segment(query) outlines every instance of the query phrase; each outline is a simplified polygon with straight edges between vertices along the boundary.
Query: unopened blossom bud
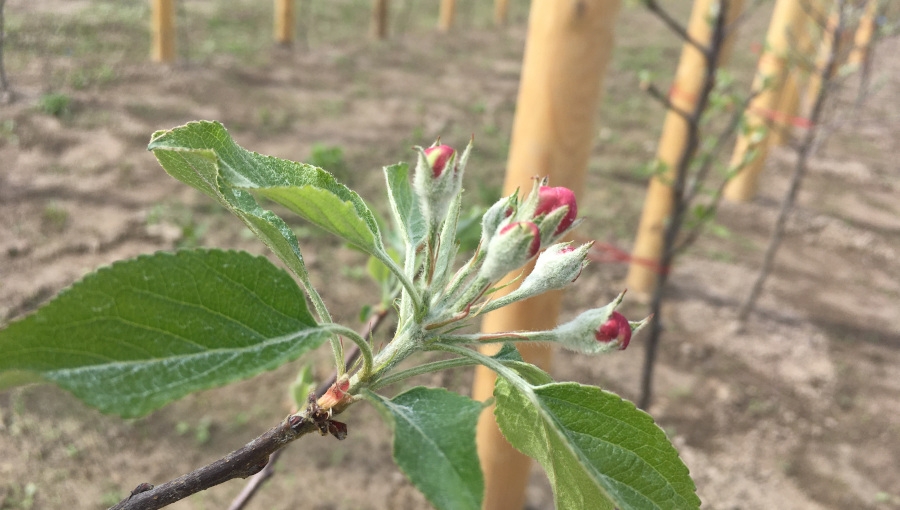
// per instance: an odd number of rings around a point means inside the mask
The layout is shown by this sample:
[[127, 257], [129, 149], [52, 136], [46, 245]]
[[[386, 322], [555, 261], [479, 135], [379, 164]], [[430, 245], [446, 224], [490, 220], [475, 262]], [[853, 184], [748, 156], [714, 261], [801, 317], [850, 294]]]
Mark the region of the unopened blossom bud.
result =
[[484, 263], [479, 271], [479, 276], [489, 281], [497, 281], [509, 272], [519, 268], [538, 253], [540, 248], [540, 231], [535, 223], [528, 221], [510, 223], [502, 227], [488, 243], [486, 257]]
[[418, 157], [415, 172], [413, 179], [413, 184], [425, 222], [430, 232], [437, 232], [447, 216], [450, 204], [461, 191], [462, 176], [472, 146], [471, 142], [464, 153], [460, 155], [452, 148], [446, 145], [435, 145], [426, 149], [417, 146]]
[[514, 302], [526, 299], [554, 290], [562, 289], [577, 279], [583, 269], [587, 264], [587, 253], [593, 243], [587, 243], [578, 247], [573, 247], [571, 243], [558, 243], [545, 250], [538, 258], [533, 269], [517, 289], [506, 295], [495, 299], [486, 305], [484, 311], [494, 310], [508, 305]]
[[577, 217], [577, 206], [575, 196], [573, 191], [564, 187], [557, 187], [541, 186], [539, 190], [538, 203], [535, 212], [535, 217], [543, 214], [548, 215], [563, 207], [567, 207], [568, 209], [558, 224], [553, 233], [554, 236], [558, 235], [568, 229], [573, 223]]
[[502, 222], [513, 214], [514, 208], [517, 202], [517, 198], [515, 194], [500, 199], [489, 208], [482, 217], [482, 234], [481, 238], [482, 246], [486, 246], [491, 237], [497, 232]]
[[537, 254], [540, 248], [540, 244], [539, 233], [536, 225], [532, 222], [518, 222], [509, 224], [500, 229], [499, 234], [501, 236], [515, 236], [517, 230], [530, 239], [527, 245], [525, 260], [529, 259]]
[[440, 177], [448, 165], [448, 161], [452, 164], [456, 164], [456, 151], [448, 145], [437, 145], [424, 150], [427, 162], [432, 172], [434, 178]]
[[570, 321], [557, 327], [549, 333], [547, 340], [556, 342], [567, 348], [580, 352], [591, 354], [607, 353], [612, 351], [625, 349], [630, 341], [633, 332], [638, 330], [648, 323], [649, 317], [633, 325], [627, 321], [623, 315], [614, 309], [622, 299], [622, 294], [616, 300], [604, 307], [585, 311]]
[[620, 350], [626, 349], [630, 341], [632, 334], [632, 330], [628, 321], [622, 314], [617, 311], [613, 311], [608, 320], [597, 328], [595, 335], [596, 340], [601, 343], [609, 343], [617, 341]]
[[534, 268], [522, 283], [517, 291], [527, 293], [528, 297], [552, 290], [560, 289], [575, 281], [588, 263], [587, 258], [587, 253], [593, 243], [587, 243], [578, 247], [573, 247], [571, 243], [560, 243], [552, 246], [541, 253], [536, 262]]

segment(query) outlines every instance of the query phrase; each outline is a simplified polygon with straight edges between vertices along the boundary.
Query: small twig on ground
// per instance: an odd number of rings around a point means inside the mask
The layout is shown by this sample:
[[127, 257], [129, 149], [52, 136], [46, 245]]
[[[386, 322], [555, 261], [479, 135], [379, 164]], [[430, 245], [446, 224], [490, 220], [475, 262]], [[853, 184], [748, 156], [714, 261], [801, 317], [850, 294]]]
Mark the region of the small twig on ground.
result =
[[[287, 444], [305, 435], [315, 431], [321, 431], [321, 425], [311, 418], [311, 412], [309, 407], [304, 415], [295, 415], [290, 416], [277, 425], [240, 448], [220, 459], [175, 479], [154, 487], [146, 483], [140, 484], [128, 497], [109, 509], [111, 510], [153, 510], [161, 508], [199, 492], [236, 478], [245, 478], [259, 474], [273, 464], [279, 453]], [[375, 315], [362, 332], [364, 337], [369, 336], [386, 315], [387, 309]], [[244, 489], [249, 492], [241, 506], [248, 501], [267, 477], [272, 475], [270, 470], [270, 474], [257, 482], [251, 490]], [[317, 388], [317, 397], [326, 392], [336, 381], [332, 378]], [[352, 352], [346, 363], [352, 364], [355, 358]], [[335, 409], [337, 415], [343, 409]]]
[[844, 0], [839, 0], [835, 6], [838, 16], [834, 27], [826, 63], [819, 71], [823, 85], [818, 90], [809, 119], [811, 124], [799, 146], [797, 160], [788, 191], [783, 198], [771, 239], [764, 255], [762, 266], [748, 296], [738, 311], [738, 322], [743, 325], [753, 309], [767, 278], [771, 271], [775, 256], [782, 240], [787, 220], [793, 208], [797, 196], [819, 133], [819, 122], [829, 90], [833, 85], [830, 81], [836, 67], [844, 21]]

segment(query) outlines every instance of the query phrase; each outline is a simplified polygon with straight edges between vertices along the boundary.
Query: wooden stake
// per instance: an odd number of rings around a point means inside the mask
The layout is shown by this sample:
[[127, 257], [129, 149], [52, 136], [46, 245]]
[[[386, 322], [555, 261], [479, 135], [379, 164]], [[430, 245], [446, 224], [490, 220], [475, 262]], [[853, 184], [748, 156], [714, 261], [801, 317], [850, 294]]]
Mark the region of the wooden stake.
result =
[[[814, 21], [808, 16], [798, 16], [794, 21], [794, 25], [790, 28], [789, 37], [793, 42], [792, 56], [790, 64], [786, 70], [785, 81], [778, 102], [777, 110], [778, 114], [771, 133], [769, 143], [770, 147], [785, 145], [789, 142], [793, 131], [794, 122], [800, 110], [800, 89], [805, 81], [805, 77], [808, 73], [805, 69], [805, 64], [814, 60], [813, 55], [815, 48], [812, 31]], [[809, 0], [809, 8], [819, 12], [823, 12], [825, 0]]]
[[[603, 76], [611, 53], [613, 24], [619, 8], [619, 0], [583, 0], [575, 3], [556, 0], [532, 0], [528, 35], [504, 187], [507, 194], [518, 188], [526, 193], [531, 189], [534, 176], [549, 176], [551, 185], [568, 187], [579, 194], [583, 186], [589, 156], [595, 135], [594, 127]], [[531, 462], [528, 458], [512, 448], [498, 431], [491, 410], [484, 410], [479, 421], [477, 443], [485, 476], [486, 490], [483, 508], [489, 510], [522, 510]], [[487, 314], [482, 326], [484, 332], [553, 328], [559, 315], [561, 292], [553, 292]], [[494, 372], [479, 366], [476, 370], [473, 397], [484, 401], [493, 394]], [[525, 359], [549, 370], [552, 352], [544, 346], [524, 345], [519, 348]], [[508, 293], [515, 285], [503, 289]], [[484, 352], [496, 351], [485, 347]]]
[[[671, 184], [674, 179], [674, 173], [687, 145], [688, 125], [684, 118], [675, 111], [669, 110], [666, 114], [662, 133], [657, 150], [657, 159], [667, 168], [663, 175], [653, 177], [650, 181], [633, 249], [633, 255], [636, 261], [631, 263], [626, 281], [628, 290], [642, 295], [650, 294], [655, 288], [659, 268], [654, 266], [661, 258], [665, 221], [671, 214], [673, 199]], [[684, 112], [694, 111], [700, 93], [707, 61], [695, 46], [686, 42], [683, 47], [679, 63], [669, 96], [672, 105]], [[688, 26], [688, 34], [701, 45], [710, 45], [713, 28], [710, 23], [710, 12], [719, 5], [720, 0], [695, 0]], [[728, 23], [733, 22], [742, 10], [743, 0], [732, 0], [729, 4]], [[726, 61], [734, 40], [733, 31], [721, 49], [719, 65]]]
[[453, 25], [455, 20], [456, 7], [455, 0], [441, 0], [440, 6], [438, 27], [441, 32], [449, 32]]
[[156, 62], [169, 63], [174, 61], [175, 57], [175, 19], [174, 0], [152, 0], [152, 22], [151, 30], [152, 34], [151, 57], [152, 61]]
[[371, 36], [377, 40], [382, 40], [387, 38], [388, 32], [388, 22], [389, 0], [374, 0], [372, 15], [371, 32]]
[[294, 27], [295, 23], [294, 10], [294, 0], [275, 0], [274, 17], [274, 36], [275, 42], [281, 45], [288, 46], [292, 44], [294, 40]]
[[495, 0], [494, 5], [494, 21], [495, 25], [499, 26], [503, 26], [507, 23], [508, 13], [508, 0]]
[[859, 23], [854, 38], [854, 45], [848, 58], [848, 64], [859, 66], [868, 58], [869, 49], [871, 41], [875, 28], [875, 19], [878, 12], [878, 0], [868, 0], [865, 10], [860, 18]]
[[[790, 29], [799, 25], [798, 19], [806, 18], [805, 3], [797, 0], [776, 0], [766, 39], [766, 43], [758, 64], [756, 76], [753, 85], [753, 91], [761, 91], [749, 104], [746, 114], [746, 124], [749, 129], [739, 135], [731, 161], [731, 167], [737, 167], [745, 163], [739, 173], [730, 180], [726, 186], [724, 196], [730, 200], [740, 202], [749, 201], [756, 194], [759, 177], [764, 165], [768, 150], [768, 135], [759, 136], [759, 131], [767, 126], [769, 119], [775, 114], [786, 73], [785, 60], [791, 44]], [[745, 161], [750, 151], [755, 151], [755, 155], [749, 162]]]
[[799, 111], [799, 104], [800, 100], [799, 89], [799, 77], [796, 69], [788, 69], [785, 77], [785, 81], [780, 95], [778, 100], [777, 113], [777, 117], [773, 121], [772, 130], [769, 139], [769, 146], [772, 147], [785, 145], [790, 141], [793, 130], [793, 121]]

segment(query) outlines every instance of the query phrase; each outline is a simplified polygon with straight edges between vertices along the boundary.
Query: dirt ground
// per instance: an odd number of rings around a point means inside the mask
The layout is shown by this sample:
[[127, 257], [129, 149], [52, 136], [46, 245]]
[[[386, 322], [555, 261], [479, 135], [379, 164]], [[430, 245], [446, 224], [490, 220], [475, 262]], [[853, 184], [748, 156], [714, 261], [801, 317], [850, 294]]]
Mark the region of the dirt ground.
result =
[[[491, 29], [487, 10], [464, 2], [458, 31], [439, 36], [406, 1], [392, 19], [399, 25], [389, 42], [374, 44], [365, 39], [366, 12], [351, 17], [353, 5], [365, 11], [369, 2], [335, 2], [349, 20], [330, 29], [328, 7], [316, 7], [319, 24], [303, 22], [302, 41], [292, 50], [270, 47], [267, 30], [271, 12], [255, 12], [246, 1], [227, 13], [260, 35], [253, 39], [217, 35], [211, 19], [228, 19], [214, 2], [189, 2], [181, 14], [199, 25], [181, 32], [180, 63], [168, 67], [147, 63], [146, 2], [7, 2], [7, 65], [17, 101], [0, 106], [0, 324], [24, 316], [91, 269], [146, 252], [203, 245], [265, 253], [264, 247], [205, 197], [167, 176], [145, 149], [152, 132], [197, 119], [221, 120], [242, 147], [294, 160], [310, 160], [318, 143], [342, 149], [343, 162], [334, 173], [384, 211], [380, 166], [413, 156], [408, 147], [441, 138], [459, 146], [474, 132], [477, 147], [467, 178], [472, 203], [483, 202], [500, 186], [514, 110], [525, 32], [525, 6], [516, 7], [508, 28]], [[744, 334], [733, 332], [733, 318], [756, 273], [796, 156], [788, 147], [771, 153], [760, 195], [749, 204], [724, 204], [718, 219], [729, 235], [707, 235], [679, 261], [674, 271], [651, 413], [672, 438], [695, 479], [705, 509], [900, 509], [900, 207], [897, 164], [900, 154], [900, 41], [888, 39], [876, 52], [871, 96], [859, 110], [848, 108], [856, 82], [849, 78], [838, 110], [840, 121], [813, 161], [772, 276]], [[141, 482], [160, 483], [222, 456], [278, 422], [287, 412], [286, 388], [301, 364], [295, 363], [229, 387], [192, 395], [138, 420], [104, 416], [52, 386], [33, 386], [0, 392], [0, 508], [106, 508]], [[632, 172], [652, 157], [663, 110], [637, 91], [636, 69], [651, 66], [665, 87], [680, 47], [652, 17], [633, 5], [621, 11], [615, 62], [611, 65], [582, 210], [587, 219], [578, 234], [629, 249], [647, 183]], [[374, 410], [361, 404], [345, 415], [351, 433], [346, 441], [312, 438], [290, 446], [272, 480], [249, 508], [360, 509], [422, 509], [430, 507], [390, 461], [390, 436]], [[319, 232], [296, 221], [302, 249], [335, 318], [356, 326], [358, 311], [377, 290], [356, 267], [365, 259]], [[627, 351], [599, 359], [559, 352], [553, 376], [600, 385], [635, 400], [644, 350], [639, 335]], [[566, 298], [565, 317], [609, 300], [622, 289], [626, 265], [595, 263], [588, 268]], [[759, 40], [769, 14], [756, 11], [736, 45], [734, 67], [753, 69], [752, 43]], [[184, 509], [224, 508], [244, 484], [235, 480], [173, 506]], [[528, 494], [528, 509], [552, 509], [550, 488], [536, 467]], [[421, 382], [468, 392], [470, 372], [438, 374]], [[54, 116], [46, 105], [48, 92], [63, 93], [71, 102]], [[646, 313], [646, 306], [631, 296], [624, 307], [632, 318]], [[322, 352], [318, 376], [326, 378], [329, 353]]]

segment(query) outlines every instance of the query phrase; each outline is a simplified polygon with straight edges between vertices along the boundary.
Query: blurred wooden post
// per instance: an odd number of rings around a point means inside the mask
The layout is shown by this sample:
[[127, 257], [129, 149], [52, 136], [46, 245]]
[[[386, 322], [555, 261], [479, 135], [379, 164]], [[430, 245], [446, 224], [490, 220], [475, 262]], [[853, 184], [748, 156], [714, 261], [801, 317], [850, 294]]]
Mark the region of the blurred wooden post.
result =
[[[503, 193], [508, 194], [519, 188], [524, 194], [531, 190], [534, 176], [549, 176], [551, 185], [569, 187], [579, 196], [585, 179], [587, 164], [595, 136], [595, 122], [603, 77], [612, 49], [614, 23], [619, 7], [619, 0], [583, 0], [576, 2], [553, 0], [532, 0], [528, 35]], [[511, 447], [499, 433], [491, 410], [484, 410], [478, 425], [478, 448], [485, 476], [486, 490], [483, 508], [490, 510], [522, 510], [531, 463], [529, 459]], [[484, 318], [482, 329], [486, 332], [547, 329], [555, 327], [560, 308], [561, 292], [553, 292], [491, 312]], [[493, 394], [494, 373], [483, 367], [477, 367], [472, 397], [484, 401]], [[525, 359], [549, 370], [552, 354], [547, 346], [521, 345], [520, 350]], [[495, 346], [484, 346], [482, 352], [495, 353]], [[515, 284], [504, 289], [508, 293]]]
[[786, 73], [785, 80], [778, 102], [776, 110], [777, 114], [777, 118], [773, 119], [773, 123], [768, 146], [772, 147], [785, 145], [790, 141], [793, 130], [794, 122], [799, 110], [799, 102], [800, 98], [799, 91], [800, 84], [796, 68], [789, 68]]
[[[626, 281], [627, 288], [631, 291], [644, 295], [651, 293], [656, 287], [658, 268], [652, 265], [661, 259], [665, 223], [671, 212], [674, 200], [671, 185], [675, 177], [675, 171], [684, 152], [688, 135], [688, 123], [676, 111], [668, 110], [666, 115], [656, 157], [665, 167], [664, 173], [650, 180], [633, 249], [633, 255], [636, 261], [631, 263]], [[672, 105], [684, 112], [691, 112], [695, 109], [704, 79], [706, 60], [697, 48], [685, 41], [669, 96]], [[709, 45], [712, 37], [711, 12], [718, 7], [720, 0], [695, 0], [688, 26], [688, 32], [692, 39], [703, 45]], [[743, 0], [730, 0], [727, 23], [733, 22], [742, 10]], [[720, 51], [719, 66], [727, 60], [734, 40], [733, 30]]]
[[455, 19], [456, 7], [455, 0], [440, 0], [439, 21], [438, 27], [441, 32], [449, 32], [453, 25]]
[[862, 65], [868, 57], [870, 44], [875, 30], [876, 18], [878, 11], [878, 0], [868, 0], [865, 9], [860, 18], [858, 26], [854, 36], [854, 45], [848, 58], [848, 64], [858, 66]]
[[294, 39], [294, 27], [295, 23], [294, 8], [294, 0], [275, 0], [274, 17], [274, 38], [276, 42], [281, 45], [287, 46], [293, 43]]
[[[777, 103], [778, 118], [774, 120], [774, 124], [770, 137], [769, 143], [771, 147], [784, 145], [790, 141], [796, 119], [800, 109], [800, 89], [808, 72], [806, 64], [814, 61], [813, 53], [815, 48], [813, 34], [811, 34], [813, 19], [808, 16], [798, 16], [794, 21], [788, 36], [793, 43], [792, 58], [789, 59], [789, 65], [785, 73], [785, 81]], [[809, 8], [819, 12], [823, 10], [825, 0], [809, 0]]]
[[498, 26], [502, 26], [506, 24], [508, 15], [508, 0], [495, 0], [494, 5], [494, 23]]
[[[822, 77], [818, 70], [823, 68], [831, 54], [831, 47], [834, 29], [838, 16], [833, 8], [828, 18], [828, 27], [819, 27], [821, 35], [818, 51], [814, 68], [808, 83], [805, 97], [803, 110], [804, 114], [810, 111], [815, 97], [819, 95], [819, 90], [823, 85]], [[838, 59], [841, 52], [839, 50]]]
[[388, 34], [388, 20], [389, 0], [374, 0], [373, 6], [371, 28], [371, 35], [374, 39], [381, 40], [386, 39]]
[[151, 33], [152, 31], [151, 59], [155, 62], [169, 63], [175, 60], [175, 19], [174, 0], [152, 0], [152, 22]]
[[761, 137], [759, 131], [765, 128], [778, 107], [778, 100], [784, 83], [786, 55], [790, 50], [790, 30], [799, 24], [798, 18], [806, 17], [805, 3], [797, 0], [776, 0], [763, 51], [760, 57], [753, 85], [753, 91], [761, 91], [750, 103], [746, 112], [747, 131], [739, 134], [731, 162], [732, 167], [739, 166], [750, 151], [755, 151], [755, 155], [727, 184], [723, 195], [728, 199], [739, 202], [749, 201], [756, 193], [760, 174], [764, 166], [768, 150], [768, 132]]

